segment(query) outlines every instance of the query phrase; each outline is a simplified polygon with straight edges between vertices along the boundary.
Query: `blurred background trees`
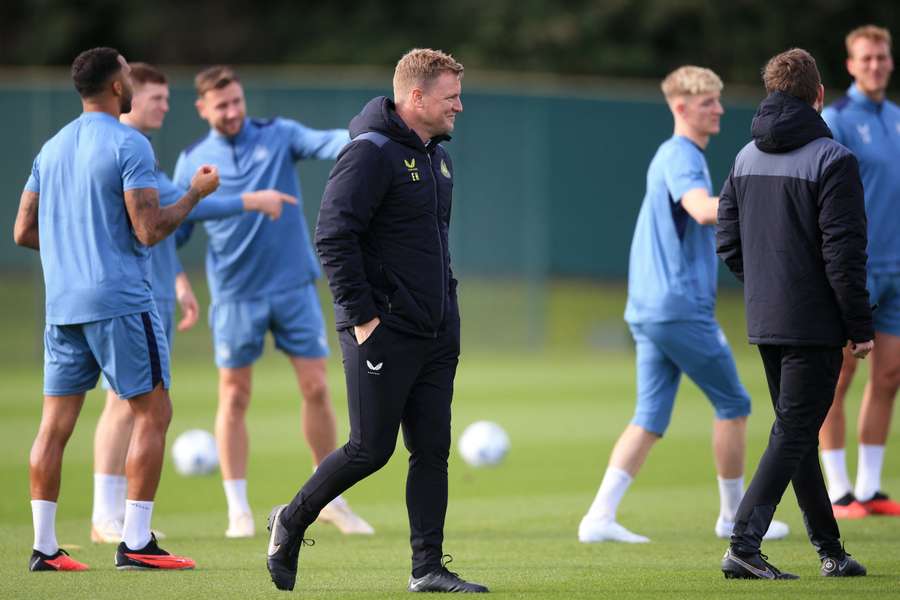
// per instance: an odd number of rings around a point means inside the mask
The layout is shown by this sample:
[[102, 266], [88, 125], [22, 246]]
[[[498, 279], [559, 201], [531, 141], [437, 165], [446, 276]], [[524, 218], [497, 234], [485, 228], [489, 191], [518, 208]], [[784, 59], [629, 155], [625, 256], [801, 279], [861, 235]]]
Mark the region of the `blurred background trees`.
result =
[[447, 2], [415, 2], [364, 0], [234, 2], [226, 0], [175, 1], [171, 0], [7, 0], [0, 5], [0, 65], [68, 65], [79, 50], [98, 45], [112, 45], [127, 55], [167, 65], [213, 63], [391, 66], [403, 50], [416, 46], [438, 47], [453, 52], [471, 70], [515, 71], [657, 79], [679, 64], [692, 63], [713, 67], [730, 83], [757, 84], [761, 64], [775, 52], [797, 45], [814, 52], [827, 85], [841, 88], [849, 81], [843, 67], [843, 35], [852, 27], [873, 21], [900, 33], [895, 2], [852, 0], [761, 0], [593, 0], [455, 0]]

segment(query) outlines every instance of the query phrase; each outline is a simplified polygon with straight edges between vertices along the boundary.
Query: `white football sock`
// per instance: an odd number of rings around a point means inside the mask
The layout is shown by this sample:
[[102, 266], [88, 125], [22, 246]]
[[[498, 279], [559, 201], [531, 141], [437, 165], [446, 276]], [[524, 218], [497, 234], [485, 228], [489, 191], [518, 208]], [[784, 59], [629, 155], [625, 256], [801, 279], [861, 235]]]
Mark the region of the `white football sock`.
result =
[[151, 533], [150, 526], [153, 508], [153, 501], [146, 501], [126, 500], [123, 533], [123, 541], [130, 550], [139, 550], [145, 547], [151, 541]]
[[113, 475], [94, 473], [94, 487], [92, 523], [99, 524], [109, 521], [123, 520], [124, 516], [127, 484], [127, 478], [123, 475]]
[[587, 516], [592, 519], [600, 520], [605, 519], [615, 520], [617, 508], [633, 479], [626, 471], [613, 466], [608, 466], [594, 500], [588, 511]]
[[847, 494], [854, 492], [850, 482], [846, 466], [845, 449], [821, 450], [821, 460], [824, 468], [830, 501], [835, 502]]
[[720, 497], [720, 515], [722, 519], [733, 524], [744, 492], [744, 481], [743, 477], [728, 479], [717, 477]]
[[59, 548], [56, 536], [55, 527], [55, 519], [57, 506], [56, 502], [41, 500], [31, 500], [34, 532], [34, 543], [33, 548], [41, 552], [46, 555], [52, 555], [56, 553]]
[[242, 514], [251, 513], [247, 493], [247, 483], [246, 479], [234, 479], [230, 480], [222, 480], [228, 506], [228, 510], [229, 520]]
[[885, 450], [885, 445], [873, 445], [859, 444], [858, 467], [855, 494], [858, 500], [862, 502], [869, 500], [881, 489], [881, 474]]

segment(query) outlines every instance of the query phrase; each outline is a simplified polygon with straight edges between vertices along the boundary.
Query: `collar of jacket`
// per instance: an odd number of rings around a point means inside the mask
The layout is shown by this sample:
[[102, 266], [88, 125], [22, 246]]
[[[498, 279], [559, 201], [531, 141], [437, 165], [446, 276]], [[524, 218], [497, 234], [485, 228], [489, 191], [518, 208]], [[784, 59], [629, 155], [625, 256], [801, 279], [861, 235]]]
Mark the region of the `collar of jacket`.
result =
[[250, 130], [252, 126], [251, 120], [249, 117], [245, 117], [243, 124], [239, 132], [234, 136], [229, 137], [223, 134], [214, 128], [211, 128], [210, 133], [210, 137], [221, 141], [229, 145], [240, 146], [248, 140], [251, 134]]
[[363, 133], [370, 131], [378, 132], [396, 142], [424, 153], [433, 154], [439, 143], [450, 140], [450, 136], [446, 135], [437, 136], [431, 139], [425, 144], [417, 134], [407, 126], [397, 113], [395, 104], [390, 98], [379, 96], [369, 101], [358, 115], [353, 118], [349, 125], [349, 132], [352, 139]]
[[767, 96], [760, 104], [751, 124], [751, 134], [758, 149], [768, 153], [784, 153], [801, 147], [816, 139], [823, 137], [833, 138], [831, 132], [817, 111], [806, 102], [792, 95], [777, 91]]
[[870, 99], [866, 94], [861, 91], [855, 83], [854, 83], [848, 88], [847, 95], [854, 103], [871, 112], [880, 113], [884, 102], [876, 102]]

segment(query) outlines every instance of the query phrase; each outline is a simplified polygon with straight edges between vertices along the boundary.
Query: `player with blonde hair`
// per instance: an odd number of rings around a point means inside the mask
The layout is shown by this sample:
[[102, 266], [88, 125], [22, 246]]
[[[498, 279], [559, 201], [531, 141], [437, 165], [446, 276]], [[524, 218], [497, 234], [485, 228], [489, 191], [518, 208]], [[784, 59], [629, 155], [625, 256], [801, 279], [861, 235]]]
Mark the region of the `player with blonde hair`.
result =
[[[715, 317], [717, 263], [713, 238], [719, 198], [712, 196], [712, 185], [704, 153], [711, 137], [719, 132], [723, 109], [720, 100], [722, 81], [712, 70], [695, 66], [683, 66], [670, 73], [660, 85], [674, 119], [674, 135], [660, 146], [648, 169], [646, 192], [637, 222], [630, 254], [628, 296], [625, 318], [635, 339], [637, 355], [637, 405], [633, 419], [617, 441], [596, 497], [579, 525], [578, 539], [585, 543], [608, 541], [639, 543], [650, 541], [647, 537], [633, 533], [615, 521], [619, 503], [653, 447], [668, 428], [682, 372], [688, 375], [702, 390], [714, 406], [713, 447], [720, 494], [720, 513], [714, 528], [718, 537], [730, 537], [742, 494], [747, 415], [751, 408], [749, 395], [739, 381], [733, 357]], [[787, 536], [788, 525], [774, 521], [767, 535], [771, 539]]]

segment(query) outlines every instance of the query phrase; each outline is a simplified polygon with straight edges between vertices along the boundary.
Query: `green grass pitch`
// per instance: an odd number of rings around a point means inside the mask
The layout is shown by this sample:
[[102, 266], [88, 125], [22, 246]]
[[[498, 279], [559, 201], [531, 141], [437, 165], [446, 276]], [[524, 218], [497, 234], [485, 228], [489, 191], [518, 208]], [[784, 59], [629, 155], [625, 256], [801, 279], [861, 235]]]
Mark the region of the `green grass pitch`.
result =
[[[658, 444], [621, 506], [619, 518], [624, 525], [653, 539], [649, 545], [581, 544], [576, 540], [577, 523], [594, 496], [614, 441], [631, 416], [634, 392], [633, 356], [621, 317], [624, 287], [569, 283], [555, 284], [542, 300], [540, 316], [547, 342], [543, 350], [529, 349], [528, 307], [519, 306], [521, 289], [462, 283], [464, 338], [454, 404], [454, 439], [472, 420], [489, 419], [504, 425], [513, 443], [505, 463], [494, 469], [471, 469], [452, 451], [445, 551], [455, 556], [451, 569], [490, 587], [496, 598], [882, 598], [900, 594], [900, 519], [874, 518], [840, 524], [849, 551], [869, 568], [870, 576], [857, 580], [827, 580], [818, 576], [818, 562], [807, 540], [793, 494], [789, 489], [776, 515], [793, 528], [789, 539], [763, 545], [774, 564], [802, 575], [796, 582], [725, 581], [717, 567], [727, 544], [712, 534], [719, 504], [710, 446], [711, 409], [694, 385], [683, 382], [669, 434]], [[58, 539], [92, 567], [88, 573], [28, 573], [26, 564], [32, 541], [26, 458], [40, 415], [39, 309], [33, 278], [5, 277], [0, 419], [0, 598], [178, 598], [205, 599], [286, 597], [270, 583], [265, 566], [265, 516], [273, 504], [288, 500], [311, 471], [310, 455], [299, 433], [299, 394], [287, 361], [269, 346], [254, 374], [254, 394], [250, 411], [251, 453], [249, 491], [259, 534], [252, 540], [225, 540], [225, 503], [219, 476], [188, 478], [178, 476], [167, 458], [154, 516], [154, 526], [168, 534], [162, 546], [194, 557], [199, 567], [191, 573], [117, 572], [113, 565], [114, 547], [92, 545], [89, 540], [93, 428], [102, 403], [99, 391], [90, 394], [66, 454], [58, 521]], [[315, 525], [308, 532], [317, 545], [302, 550], [296, 598], [403, 598], [410, 555], [404, 498], [406, 452], [401, 443], [387, 467], [348, 491], [349, 502], [378, 530], [374, 538], [345, 537], [329, 526]], [[194, 331], [176, 338], [172, 393], [176, 411], [169, 438], [191, 427], [211, 429], [216, 402], [216, 373], [211, 361], [208, 330], [202, 322]], [[718, 314], [735, 351], [741, 376], [755, 400], [748, 441], [747, 480], [764, 446], [773, 414], [757, 354], [744, 343], [740, 296], [723, 293]], [[330, 381], [342, 440], [347, 432], [344, 383], [338, 356], [330, 363]], [[900, 437], [896, 427], [889, 446], [884, 483], [886, 489], [900, 495]], [[861, 371], [852, 391], [848, 419], [853, 430], [865, 373]], [[855, 471], [855, 443], [850, 444], [848, 462]]]

